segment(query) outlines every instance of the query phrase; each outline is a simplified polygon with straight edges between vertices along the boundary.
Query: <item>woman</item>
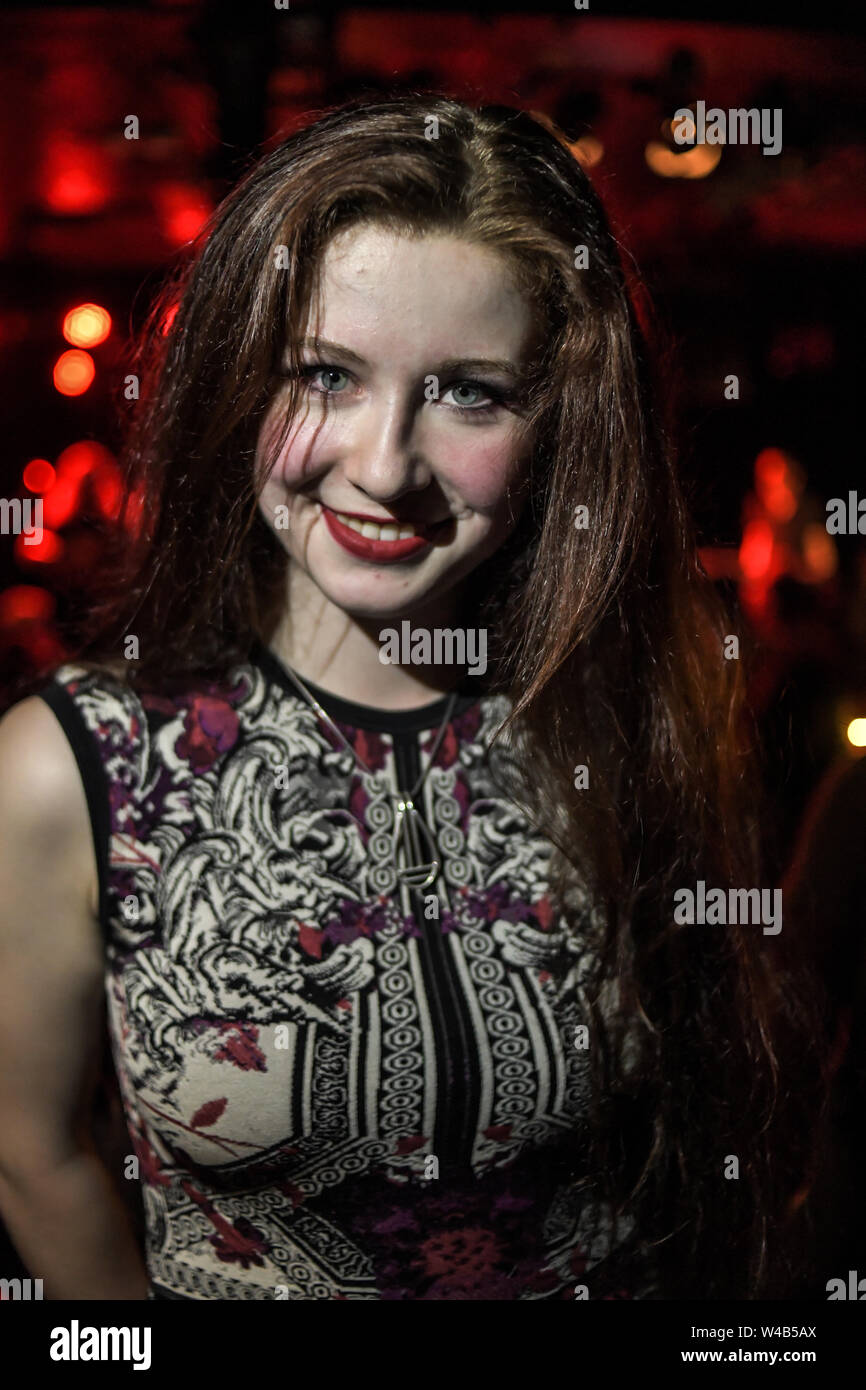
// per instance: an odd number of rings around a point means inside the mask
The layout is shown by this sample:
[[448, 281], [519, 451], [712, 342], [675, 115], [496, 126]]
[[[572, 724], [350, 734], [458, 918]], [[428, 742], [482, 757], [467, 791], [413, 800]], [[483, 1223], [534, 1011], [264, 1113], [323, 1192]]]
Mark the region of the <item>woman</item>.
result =
[[[267, 154], [219, 209], [195, 257], [153, 314], [129, 450], [131, 498], [141, 504], [140, 541], [121, 581], [108, 585], [97, 637], [39, 696], [18, 704], [2, 723], [5, 988], [0, 1207], [23, 1257], [55, 1297], [280, 1298], [519, 1299], [757, 1296], [788, 1269], [766, 1249], [800, 1176], [779, 1105], [780, 1012], [773, 939], [751, 926], [683, 927], [674, 920], [674, 892], [691, 884], [761, 886], [740, 724], [738, 662], [724, 659], [726, 625], [700, 572], [616, 246], [595, 193], [561, 138], [527, 114], [426, 95], [332, 111]], [[87, 1137], [105, 965], [110, 1037], [145, 1207], [146, 1270], [116, 1194], [116, 1178]]]

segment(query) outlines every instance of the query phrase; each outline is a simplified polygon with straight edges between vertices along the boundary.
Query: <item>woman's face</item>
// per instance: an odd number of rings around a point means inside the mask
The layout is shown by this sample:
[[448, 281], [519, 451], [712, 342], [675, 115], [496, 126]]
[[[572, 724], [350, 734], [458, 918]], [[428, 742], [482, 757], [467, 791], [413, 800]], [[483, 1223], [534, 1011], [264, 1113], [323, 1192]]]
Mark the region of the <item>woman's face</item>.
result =
[[[260, 501], [261, 511], [292, 560], [328, 601], [357, 619], [395, 617], [437, 602], [501, 545], [518, 520], [530, 440], [514, 394], [535, 345], [536, 324], [528, 300], [516, 289], [506, 262], [495, 253], [450, 235], [407, 237], [367, 224], [339, 235], [326, 250], [322, 267], [321, 321], [316, 327], [311, 310], [301, 357], [305, 366], [299, 408], [285, 444], [271, 468]], [[279, 391], [268, 409], [257, 441], [261, 460], [282, 425], [285, 393]]]

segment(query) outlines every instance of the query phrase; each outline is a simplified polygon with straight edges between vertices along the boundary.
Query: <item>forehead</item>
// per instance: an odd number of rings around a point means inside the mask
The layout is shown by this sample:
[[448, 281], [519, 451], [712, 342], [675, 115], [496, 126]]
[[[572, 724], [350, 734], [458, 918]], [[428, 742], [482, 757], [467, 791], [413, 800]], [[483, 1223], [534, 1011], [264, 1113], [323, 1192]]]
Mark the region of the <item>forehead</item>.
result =
[[441, 352], [443, 356], [472, 356], [520, 354], [532, 330], [534, 317], [530, 302], [517, 286], [509, 261], [494, 250], [448, 234], [409, 235], [371, 224], [344, 231], [329, 244], [322, 259], [318, 300], [311, 307], [306, 330], [363, 352], [397, 360], [419, 353]]

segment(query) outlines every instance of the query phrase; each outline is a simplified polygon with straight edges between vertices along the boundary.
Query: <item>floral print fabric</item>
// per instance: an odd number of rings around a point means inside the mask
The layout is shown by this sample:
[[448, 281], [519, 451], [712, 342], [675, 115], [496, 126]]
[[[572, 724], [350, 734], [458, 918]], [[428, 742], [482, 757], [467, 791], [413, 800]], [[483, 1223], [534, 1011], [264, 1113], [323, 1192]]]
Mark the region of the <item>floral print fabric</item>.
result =
[[[581, 1283], [593, 1298], [643, 1296], [614, 1270], [620, 1224], [592, 1225], [579, 1165], [589, 1096], [586, 1053], [575, 1043], [593, 973], [596, 916], [586, 900], [566, 923], [555, 916], [547, 894], [551, 847], [520, 811], [507, 742], [491, 743], [507, 707], [501, 697], [462, 695], [430, 763], [444, 705], [389, 716], [330, 698], [330, 713], [369, 771], [363, 771], [265, 651], [218, 682], [200, 683], [179, 693], [136, 693], [114, 677], [78, 666], [63, 666], [46, 696], [66, 727], [84, 729], [99, 762], [79, 756], [92, 813], [105, 807], [103, 900], [109, 1033], [144, 1199], [148, 1266], [155, 1296], [192, 1299], [571, 1299]], [[440, 865], [435, 884], [413, 891], [397, 875], [394, 854], [394, 801], [425, 774], [417, 801]]]

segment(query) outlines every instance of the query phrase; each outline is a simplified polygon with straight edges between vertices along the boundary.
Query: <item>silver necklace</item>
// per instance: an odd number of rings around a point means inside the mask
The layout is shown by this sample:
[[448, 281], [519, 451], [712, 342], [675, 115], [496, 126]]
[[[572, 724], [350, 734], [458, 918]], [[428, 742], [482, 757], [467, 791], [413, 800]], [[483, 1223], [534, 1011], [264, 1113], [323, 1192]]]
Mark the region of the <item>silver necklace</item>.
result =
[[[397, 877], [408, 886], [417, 889], [429, 887], [437, 877], [440, 867], [436, 846], [424, 822], [415, 805], [415, 801], [433, 764], [458, 698], [456, 690], [449, 697], [444, 716], [431, 749], [427, 766], [422, 772], [411, 791], [395, 794], [385, 787], [385, 793], [394, 806], [395, 822], [392, 843], [392, 856]], [[351, 755], [357, 765], [376, 783], [376, 776], [361, 758], [313, 694], [301, 680], [286, 664], [282, 668], [311, 705], [320, 719], [330, 728]], [[431, 851], [433, 857], [425, 861], [422, 855]]]

